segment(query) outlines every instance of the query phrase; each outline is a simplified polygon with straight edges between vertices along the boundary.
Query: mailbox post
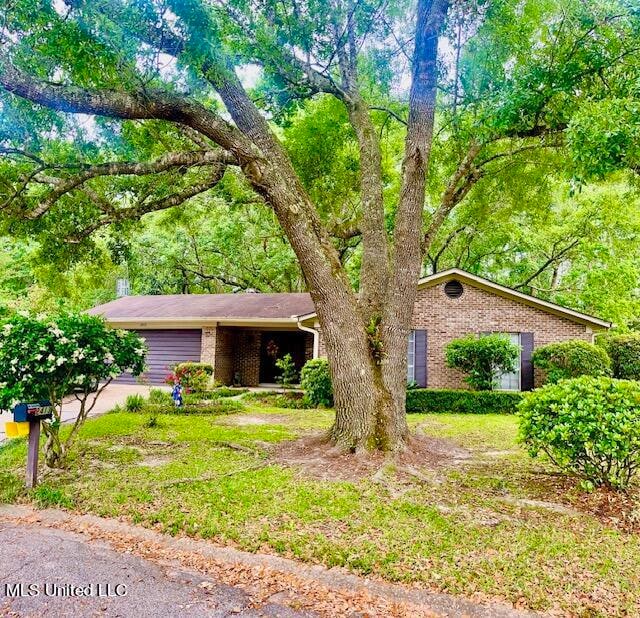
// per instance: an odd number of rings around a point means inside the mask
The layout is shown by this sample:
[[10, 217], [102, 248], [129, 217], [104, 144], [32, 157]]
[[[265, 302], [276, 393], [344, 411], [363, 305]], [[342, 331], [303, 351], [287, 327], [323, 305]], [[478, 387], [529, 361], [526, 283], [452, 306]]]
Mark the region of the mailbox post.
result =
[[26, 488], [33, 488], [37, 483], [37, 475], [40, 433], [42, 420], [47, 420], [52, 418], [52, 407], [50, 401], [42, 401], [35, 403], [23, 403], [16, 405], [13, 409], [13, 420], [14, 427], [12, 432], [7, 431], [7, 435], [25, 435], [26, 426], [28, 425], [28, 449], [26, 475]]

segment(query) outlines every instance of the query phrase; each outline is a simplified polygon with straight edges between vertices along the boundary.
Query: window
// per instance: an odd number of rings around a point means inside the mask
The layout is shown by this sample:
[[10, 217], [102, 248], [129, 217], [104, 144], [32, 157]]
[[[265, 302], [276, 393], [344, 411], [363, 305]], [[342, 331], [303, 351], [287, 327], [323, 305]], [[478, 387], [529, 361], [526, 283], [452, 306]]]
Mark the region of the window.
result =
[[416, 348], [415, 341], [415, 331], [411, 330], [409, 336], [408, 342], [407, 359], [407, 382], [410, 383], [415, 381], [415, 352]]
[[498, 381], [497, 388], [500, 390], [517, 391], [521, 391], [521, 373], [520, 369], [521, 365], [521, 359], [522, 351], [519, 333], [503, 333], [510, 338], [511, 343], [519, 346], [520, 350], [516, 363], [516, 369], [512, 372], [502, 374], [498, 376]]
[[485, 336], [489, 334], [500, 334], [508, 337], [511, 342], [519, 347], [519, 354], [516, 360], [516, 367], [513, 372], [498, 374], [496, 377], [496, 390], [521, 391], [521, 372], [522, 348], [520, 338], [520, 333], [482, 333], [481, 336]]

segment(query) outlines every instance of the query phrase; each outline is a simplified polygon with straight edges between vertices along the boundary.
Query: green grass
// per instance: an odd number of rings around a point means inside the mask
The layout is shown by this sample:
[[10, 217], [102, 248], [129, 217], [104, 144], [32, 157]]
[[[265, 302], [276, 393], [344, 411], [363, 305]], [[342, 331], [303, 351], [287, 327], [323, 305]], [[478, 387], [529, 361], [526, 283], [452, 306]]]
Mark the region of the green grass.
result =
[[[568, 515], [537, 508], [523, 508], [504, 499], [510, 497], [563, 499], [552, 491], [540, 463], [531, 462], [516, 443], [517, 419], [501, 415], [410, 415], [412, 426], [470, 449], [476, 458], [468, 465], [426, 473], [434, 482], [392, 478], [382, 485], [366, 480], [355, 482], [314, 480], [269, 461], [264, 444], [291, 439], [307, 431], [329, 427], [333, 412], [325, 410], [286, 410], [255, 405], [234, 416], [160, 414], [157, 427], [145, 427], [146, 415], [119, 412], [88, 421], [68, 471], [47, 481], [29, 495], [21, 489], [25, 449], [21, 440], [0, 448], [0, 500], [32, 502], [39, 506], [60, 506], [104, 516], [124, 516], [139, 524], [156, 527], [170, 534], [185, 533], [254, 551], [269, 551], [315, 563], [346, 567], [363, 574], [376, 574], [390, 580], [415, 583], [458, 594], [480, 593], [544, 610], [555, 604], [578, 615], [633, 615], [640, 602], [640, 537], [610, 528], [589, 514]], [[241, 424], [246, 414], [266, 419], [266, 424]], [[229, 447], [242, 444], [252, 453]]]

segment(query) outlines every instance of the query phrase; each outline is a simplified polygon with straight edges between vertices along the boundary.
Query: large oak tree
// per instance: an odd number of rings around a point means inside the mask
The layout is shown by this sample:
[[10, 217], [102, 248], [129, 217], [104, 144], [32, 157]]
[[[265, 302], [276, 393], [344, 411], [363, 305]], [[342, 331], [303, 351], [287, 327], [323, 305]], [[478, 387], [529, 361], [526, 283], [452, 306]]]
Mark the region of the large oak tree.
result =
[[[609, 98], [626, 99], [627, 75], [637, 68], [637, 16], [625, 2], [487, 2], [429, 0], [386, 2], [382, 0], [287, 1], [199, 0], [91, 0], [29, 0], [3, 9], [0, 84], [5, 91], [0, 149], [11, 162], [2, 180], [3, 211], [14, 227], [26, 223], [79, 244], [102, 226], [115, 225], [187, 202], [216, 188], [235, 168], [256, 196], [271, 208], [296, 255], [318, 313], [334, 381], [336, 413], [331, 442], [352, 449], [402, 449], [409, 433], [405, 417], [406, 343], [421, 264], [452, 210], [486, 177], [541, 148], [564, 148], [573, 117], [607, 84]], [[358, 146], [359, 191], [355, 216], [339, 218], [340, 210], [313, 201], [278, 133], [277, 122], [302, 99], [331, 96], [343, 106]], [[380, 139], [380, 120], [402, 125], [404, 145], [397, 191], [387, 190]], [[100, 137], [78, 146], [66, 136], [69, 114], [100, 117]], [[361, 253], [358, 292], [354, 291], [337, 249], [336, 239], [359, 238]], [[260, 89], [247, 89], [238, 75], [257, 65], [264, 75]], [[25, 139], [18, 128], [27, 114], [38, 139]], [[157, 137], [142, 144], [125, 136], [142, 130]], [[436, 174], [431, 154], [435, 143], [439, 159]]]

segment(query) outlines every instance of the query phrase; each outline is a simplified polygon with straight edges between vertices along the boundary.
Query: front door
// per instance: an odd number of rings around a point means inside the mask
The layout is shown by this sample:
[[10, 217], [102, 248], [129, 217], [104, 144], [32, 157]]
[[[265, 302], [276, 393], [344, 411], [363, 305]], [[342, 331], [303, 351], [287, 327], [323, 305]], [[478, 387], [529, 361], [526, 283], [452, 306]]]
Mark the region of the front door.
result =
[[297, 332], [277, 331], [266, 331], [262, 333], [261, 342], [260, 365], [260, 383], [276, 383], [277, 377], [281, 372], [276, 366], [276, 361], [287, 354], [291, 354], [297, 370], [300, 371], [305, 363], [305, 338], [304, 333]]

